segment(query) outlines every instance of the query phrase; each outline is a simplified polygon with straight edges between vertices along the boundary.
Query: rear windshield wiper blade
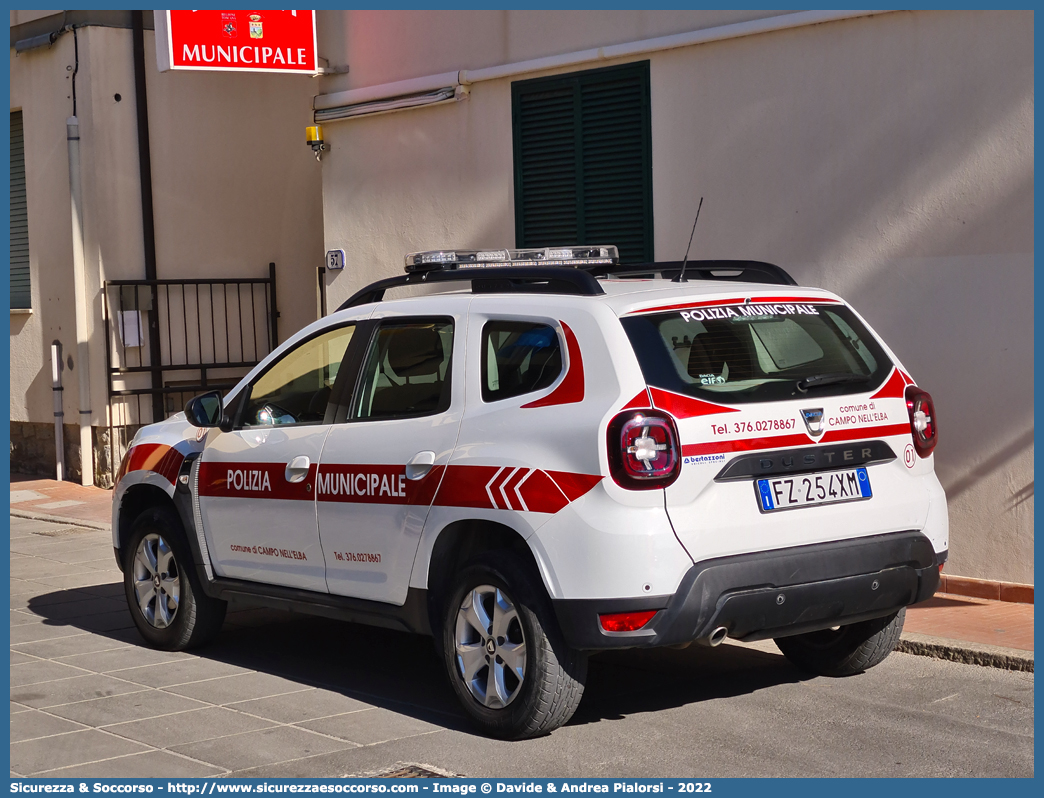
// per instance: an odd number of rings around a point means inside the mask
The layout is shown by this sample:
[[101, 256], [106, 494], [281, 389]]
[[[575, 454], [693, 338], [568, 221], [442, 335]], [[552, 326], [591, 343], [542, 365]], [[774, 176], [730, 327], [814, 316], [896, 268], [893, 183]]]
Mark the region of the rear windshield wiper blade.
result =
[[798, 390], [804, 393], [810, 388], [845, 383], [861, 383], [869, 380], [869, 376], [858, 375], [849, 373], [827, 373], [823, 374], [812, 375], [801, 379], [796, 382], [796, 386]]

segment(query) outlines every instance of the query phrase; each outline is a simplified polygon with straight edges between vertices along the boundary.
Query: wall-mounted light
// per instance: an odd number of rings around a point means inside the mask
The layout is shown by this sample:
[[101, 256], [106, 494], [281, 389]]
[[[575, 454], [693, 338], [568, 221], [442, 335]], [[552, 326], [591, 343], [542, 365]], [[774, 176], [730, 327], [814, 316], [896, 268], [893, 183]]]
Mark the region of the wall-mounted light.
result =
[[317, 161], [321, 161], [321, 153], [326, 150], [323, 138], [322, 127], [320, 125], [306, 127], [306, 138], [315, 155]]

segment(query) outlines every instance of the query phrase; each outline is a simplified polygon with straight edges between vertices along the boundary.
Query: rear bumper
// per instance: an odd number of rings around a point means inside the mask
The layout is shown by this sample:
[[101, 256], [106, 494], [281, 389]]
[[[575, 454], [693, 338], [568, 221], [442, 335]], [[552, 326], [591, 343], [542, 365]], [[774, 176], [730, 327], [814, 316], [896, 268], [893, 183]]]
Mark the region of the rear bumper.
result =
[[[708, 637], [714, 629], [725, 626], [730, 637], [752, 640], [793, 635], [884, 616], [933, 596], [939, 585], [939, 565], [946, 560], [946, 552], [935, 553], [930, 540], [920, 532], [911, 531], [720, 558], [697, 563], [686, 573], [675, 595], [624, 599], [554, 600], [554, 607], [565, 638], [574, 647], [587, 650], [674, 645]], [[640, 631], [608, 633], [600, 625], [599, 614], [657, 610], [656, 614]]]

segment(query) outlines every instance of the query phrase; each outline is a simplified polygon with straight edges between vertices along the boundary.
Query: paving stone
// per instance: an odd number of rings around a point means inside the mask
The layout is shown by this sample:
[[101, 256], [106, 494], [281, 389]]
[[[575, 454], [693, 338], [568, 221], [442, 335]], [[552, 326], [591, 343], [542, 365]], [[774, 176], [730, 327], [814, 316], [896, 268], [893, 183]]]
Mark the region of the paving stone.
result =
[[362, 745], [369, 745], [437, 731], [443, 727], [382, 708], [377, 708], [372, 710], [350, 713], [297, 724], [302, 727]]
[[42, 622], [41, 617], [31, 612], [25, 612], [14, 608], [10, 613], [10, 626], [13, 627]]
[[313, 689], [307, 691], [240, 702], [228, 705], [231, 708], [283, 723], [294, 723], [373, 708], [368, 704], [328, 690]]
[[13, 645], [16, 651], [23, 652], [40, 658], [56, 658], [76, 654], [122, 649], [130, 647], [128, 643], [112, 636], [116, 633], [100, 634], [81, 632], [77, 635]]
[[11, 666], [10, 684], [12, 688], [43, 683], [86, 675], [83, 670], [69, 665], [45, 660], [39, 661]]
[[166, 663], [118, 671], [117, 677], [151, 687], [163, 688], [238, 674], [251, 673], [248, 669], [206, 658], [194, 656], [190, 658]]
[[[55, 544], [47, 556], [52, 559], [62, 562], [72, 562], [67, 558], [87, 553], [93, 553], [95, 559], [106, 558], [109, 563], [116, 564], [111, 538], [107, 533], [97, 532], [84, 532], [73, 535], [61, 535], [51, 538], [42, 538]], [[76, 562], [83, 562], [79, 558]]]
[[11, 709], [10, 711], [12, 715], [21, 712], [31, 711], [31, 707], [11, 701]]
[[69, 544], [60, 538], [42, 537], [35, 535], [11, 541], [11, 551], [23, 555], [35, 561], [46, 562], [56, 562], [50, 557], [60, 552]]
[[209, 707], [151, 719], [117, 724], [105, 727], [107, 731], [160, 748], [166, 748], [269, 728], [277, 724], [272, 721], [259, 718], [221, 707]]
[[[173, 751], [231, 770], [236, 770], [302, 758], [352, 747], [353, 743], [335, 740], [291, 726], [278, 726], [270, 729], [230, 736], [208, 741], [173, 747]], [[18, 766], [16, 760], [12, 759], [12, 766]]]
[[114, 650], [75, 654], [61, 657], [60, 662], [98, 673], [111, 673], [151, 665], [168, 663], [191, 659], [192, 655], [182, 652], [168, 652], [144, 647], [131, 645]]
[[[49, 498], [47, 495], [31, 490], [22, 490], [12, 489], [10, 492], [10, 504], [13, 505], [28, 502], [40, 501]], [[57, 441], [57, 430], [55, 433]]]
[[50, 555], [55, 561], [89, 567], [93, 570], [106, 570], [115, 565], [115, 559], [111, 545], [108, 540], [103, 543], [71, 550], [62, 549]]
[[16, 578], [39, 580], [59, 578], [67, 575], [73, 577], [83, 573], [84, 569], [78, 565], [58, 562], [38, 557], [29, 557], [12, 562], [10, 575]]
[[47, 606], [80, 601], [95, 597], [90, 594], [78, 591], [56, 591], [51, 587], [37, 582], [18, 580], [12, 580], [11, 587], [11, 608], [27, 608], [31, 603], [34, 607], [41, 606]]
[[139, 691], [145, 689], [138, 685], [126, 682], [104, 675], [91, 674], [49, 683], [45, 686], [33, 685], [12, 689], [11, 700], [36, 708], [44, 708]]
[[[96, 570], [107, 570], [113, 567], [115, 563], [114, 557], [111, 553], [107, 556], [101, 557], [94, 559], [84, 560], [80, 563], [84, 566]], [[120, 573], [117, 568], [116, 573]]]
[[12, 649], [10, 653], [10, 662], [11, 666], [29, 662], [35, 662], [39, 661], [39, 659]]
[[62, 509], [75, 506], [81, 506], [85, 504], [84, 502], [76, 500], [59, 500], [61, 501], [50, 502], [34, 505], [33, 509], [50, 510]]
[[266, 673], [248, 672], [231, 676], [169, 687], [169, 691], [208, 702], [217, 705], [224, 705], [245, 700], [298, 692], [310, 689], [308, 685]]
[[82, 730], [86, 727], [78, 723], [37, 710], [30, 710], [12, 715], [10, 726], [10, 742], [17, 742], [63, 734], [70, 732]]
[[77, 625], [84, 629], [92, 631], [105, 632], [121, 629], [129, 629], [134, 628], [134, 622], [127, 608], [124, 607], [117, 611], [87, 616], [77, 620]]
[[[35, 580], [55, 588], [72, 589], [94, 587], [111, 584], [113, 580], [113, 573], [99, 570], [86, 570], [77, 566], [75, 574], [41, 577]], [[115, 571], [115, 575], [119, 576], [119, 572]]]
[[34, 642], [82, 634], [83, 630], [67, 625], [54, 625], [44, 623], [14, 627], [10, 631], [11, 645]]
[[30, 776], [45, 770], [92, 762], [147, 750], [146, 746], [130, 740], [92, 729], [62, 735], [60, 745], [48, 738], [14, 743], [10, 746], [11, 754], [11, 767], [15, 770]]
[[223, 774], [223, 769], [199, 762], [165, 751], [148, 751], [106, 761], [74, 766], [46, 772], [46, 776], [54, 778], [111, 778], [117, 772], [120, 778], [203, 778]]
[[124, 600], [125, 592], [121, 574], [117, 569], [115, 572], [119, 578], [114, 582], [105, 583], [88, 586], [83, 588], [84, 591], [95, 595], [110, 597], [118, 597]]
[[56, 620], [68, 620], [107, 612], [126, 611], [127, 607], [126, 602], [109, 598], [94, 596], [84, 593], [82, 599], [70, 602], [37, 606], [31, 602], [29, 607], [29, 611], [43, 617]]
[[123, 722], [163, 716], [199, 708], [204, 706], [199, 702], [158, 690], [149, 690], [138, 692], [53, 707], [49, 711], [55, 715], [96, 727]]

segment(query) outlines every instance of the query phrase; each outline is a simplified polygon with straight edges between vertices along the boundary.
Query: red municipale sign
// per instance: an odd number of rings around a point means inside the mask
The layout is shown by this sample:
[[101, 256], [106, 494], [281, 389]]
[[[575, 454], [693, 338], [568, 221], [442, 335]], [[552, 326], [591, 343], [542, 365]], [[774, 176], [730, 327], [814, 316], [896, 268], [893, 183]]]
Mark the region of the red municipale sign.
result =
[[233, 10], [168, 10], [156, 12], [157, 58], [159, 70], [178, 69], [228, 71], [317, 73], [315, 12], [311, 10]]

